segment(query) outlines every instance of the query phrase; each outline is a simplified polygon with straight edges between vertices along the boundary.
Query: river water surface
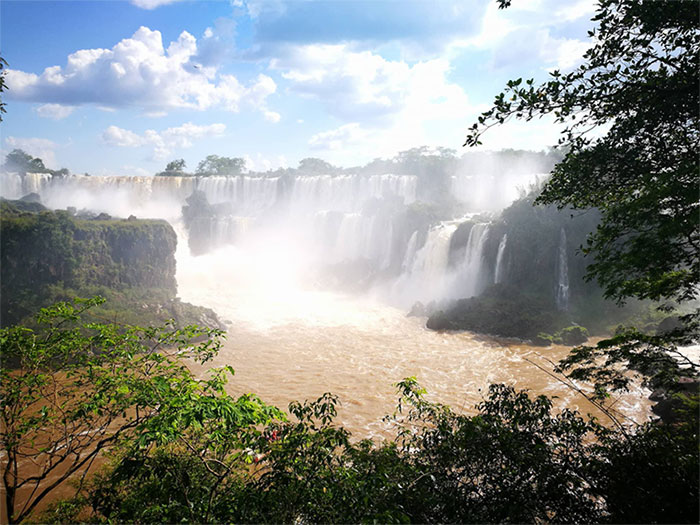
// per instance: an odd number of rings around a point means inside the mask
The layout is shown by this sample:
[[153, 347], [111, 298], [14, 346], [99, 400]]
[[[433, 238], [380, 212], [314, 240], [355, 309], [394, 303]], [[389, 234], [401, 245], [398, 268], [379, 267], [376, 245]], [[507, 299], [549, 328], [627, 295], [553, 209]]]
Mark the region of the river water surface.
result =
[[[505, 341], [464, 332], [441, 333], [425, 329], [425, 318], [406, 317], [405, 312], [370, 297], [317, 290], [303, 279], [303, 259], [284, 243], [236, 248], [230, 246], [200, 257], [190, 257], [181, 241], [178, 253], [178, 292], [182, 300], [213, 308], [229, 326], [226, 340], [213, 366], [228, 364], [235, 368], [236, 374], [230, 385], [231, 394], [254, 392], [267, 402], [284, 409], [291, 400], [315, 399], [326, 391], [338, 395], [341, 403], [337, 420], [358, 437], [387, 436], [389, 429], [381, 418], [394, 410], [397, 399], [395, 383], [408, 376], [416, 376], [431, 400], [449, 404], [454, 410], [472, 413], [491, 383], [504, 382], [517, 388], [558, 397], [556, 404], [605, 418], [586, 399], [533, 364], [552, 370], [552, 363], [567, 354], [567, 346], [535, 347], [515, 341]], [[648, 416], [648, 402], [643, 392], [638, 391], [619, 400], [615, 407], [640, 422]]]

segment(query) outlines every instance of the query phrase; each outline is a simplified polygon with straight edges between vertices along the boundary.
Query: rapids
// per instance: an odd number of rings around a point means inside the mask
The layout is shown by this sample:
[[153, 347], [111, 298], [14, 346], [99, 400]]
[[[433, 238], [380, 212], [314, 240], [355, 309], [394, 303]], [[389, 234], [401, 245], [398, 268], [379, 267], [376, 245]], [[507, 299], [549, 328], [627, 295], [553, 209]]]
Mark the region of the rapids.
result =
[[[440, 333], [425, 329], [425, 318], [407, 317], [403, 311], [371, 298], [316, 290], [304, 281], [305, 260], [293, 245], [280, 239], [275, 243], [266, 242], [235, 247], [229, 246], [198, 257], [189, 255], [184, 242], [179, 243], [177, 277], [180, 295], [183, 300], [213, 308], [229, 325], [226, 340], [212, 366], [231, 365], [237, 371], [229, 387], [232, 394], [254, 392], [267, 402], [284, 409], [291, 400], [315, 399], [326, 391], [338, 395], [341, 402], [337, 422], [347, 427], [357, 437], [389, 436], [390, 428], [381, 418], [394, 410], [398, 398], [393, 384], [407, 376], [415, 376], [428, 391], [429, 399], [447, 404], [456, 410], [472, 413], [491, 382], [504, 382], [517, 388], [559, 397], [556, 404], [596, 415], [604, 422], [606, 418], [581, 396], [529, 362], [533, 361], [548, 370], [554, 368], [548, 360], [557, 361], [569, 350], [561, 345], [544, 349], [513, 341], [498, 340], [469, 333]], [[633, 392], [615, 405], [625, 414], [640, 421], [646, 417], [649, 401], [639, 392]]]

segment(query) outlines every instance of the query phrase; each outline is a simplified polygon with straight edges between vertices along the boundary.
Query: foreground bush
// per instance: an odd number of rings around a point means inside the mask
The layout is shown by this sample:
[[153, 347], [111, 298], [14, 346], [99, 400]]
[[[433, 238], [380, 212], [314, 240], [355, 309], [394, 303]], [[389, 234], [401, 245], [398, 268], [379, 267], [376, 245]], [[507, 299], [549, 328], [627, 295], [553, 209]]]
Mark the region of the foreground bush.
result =
[[396, 439], [378, 444], [370, 441], [350, 442], [348, 432], [332, 424], [337, 400], [328, 393], [314, 402], [289, 406], [295, 420], [272, 423], [243, 450], [207, 449], [208, 434], [193, 435], [192, 447], [154, 446], [127, 451], [111, 468], [94, 479], [83, 500], [92, 512], [87, 521], [154, 523], [168, 522], [317, 523], [374, 522], [391, 523], [494, 523], [498, 522], [611, 523], [697, 523], [698, 469], [697, 420], [671, 427], [653, 424], [637, 427], [635, 434], [610, 430], [571, 411], [553, 413], [551, 401], [543, 395], [534, 399], [505, 385], [492, 385], [476, 416], [458, 415], [445, 406], [426, 401], [414, 378], [398, 384], [402, 395], [397, 412], [391, 419], [397, 428]]
[[[415, 522], [419, 523], [654, 522], [696, 523], [698, 519], [698, 426], [697, 393], [679, 398], [675, 424], [621, 425], [611, 429], [569, 410], [555, 411], [549, 397], [535, 397], [503, 385], [492, 385], [474, 417], [453, 412], [449, 407], [428, 401], [414, 377], [398, 383], [400, 396], [396, 412], [387, 419], [396, 437], [385, 442], [351, 441], [349, 432], [334, 424], [338, 399], [327, 393], [315, 401], [290, 404], [291, 420], [253, 395], [231, 398], [223, 388], [230, 369], [214, 370], [210, 378], [198, 379], [188, 370], [187, 359], [207, 362], [218, 350], [219, 331], [193, 329], [175, 330], [169, 326], [147, 329], [81, 322], [81, 313], [100, 300], [61, 304], [43, 310], [39, 318], [43, 331], [17, 327], [1, 330], [0, 407], [6, 504], [13, 523], [25, 520], [60, 485], [76, 481], [77, 496], [56, 504], [39, 519], [44, 522], [176, 523], [262, 523]], [[90, 465], [102, 453], [111, 453], [111, 461], [96, 475], [89, 474]]]

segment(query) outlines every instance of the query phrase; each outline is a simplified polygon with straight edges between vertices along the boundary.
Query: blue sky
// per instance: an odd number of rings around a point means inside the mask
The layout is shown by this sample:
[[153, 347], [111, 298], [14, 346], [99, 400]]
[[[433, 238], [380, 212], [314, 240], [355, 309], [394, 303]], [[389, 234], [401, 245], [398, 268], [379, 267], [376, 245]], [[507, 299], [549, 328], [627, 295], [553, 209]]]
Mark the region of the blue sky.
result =
[[[261, 170], [296, 165], [301, 158], [315, 156], [341, 166], [357, 165], [416, 146], [427, 145], [461, 149], [466, 129], [511, 77], [546, 78], [548, 70], [573, 68], [586, 50], [594, 0], [515, 0], [508, 10], [498, 10], [495, 0], [373, 1], [248, 0], [216, 1], [164, 0], [100, 1], [4, 1], [0, 2], [0, 52], [8, 62], [6, 102], [8, 111], [0, 127], [0, 153], [19, 148], [44, 159], [51, 168], [66, 167], [77, 173], [143, 175], [160, 171], [170, 159], [184, 158], [191, 170], [208, 154], [245, 157], [251, 169]], [[513, 148], [541, 149], [556, 143], [557, 129], [548, 121], [509, 124], [488, 134], [484, 145], [486, 149]]]

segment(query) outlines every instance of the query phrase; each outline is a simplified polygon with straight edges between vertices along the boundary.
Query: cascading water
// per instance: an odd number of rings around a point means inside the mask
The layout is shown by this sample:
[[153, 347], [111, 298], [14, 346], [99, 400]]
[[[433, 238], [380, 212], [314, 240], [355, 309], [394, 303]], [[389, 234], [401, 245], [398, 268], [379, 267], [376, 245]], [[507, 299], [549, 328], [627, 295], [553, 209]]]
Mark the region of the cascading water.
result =
[[560, 231], [560, 238], [556, 264], [555, 266], [556, 276], [555, 303], [558, 309], [564, 311], [568, 309], [569, 301], [569, 282], [568, 271], [567, 248], [567, 239], [563, 226]]
[[402, 274], [407, 272], [412, 266], [417, 249], [417, 243], [418, 231], [414, 231], [409, 239], [409, 241], [405, 253], [401, 268]]
[[502, 283], [504, 279], [504, 275], [505, 271], [504, 266], [504, 256], [507, 244], [507, 234], [504, 234], [499, 244], [498, 249], [495, 269], [494, 274], [494, 284]]
[[482, 279], [483, 251], [485, 243], [488, 237], [489, 228], [489, 224], [474, 224], [471, 229], [465, 251], [465, 256], [461, 265], [457, 267], [456, 284], [450, 294], [450, 298], [472, 297], [476, 295], [481, 291]]
[[393, 196], [399, 198], [403, 204], [409, 204], [416, 199], [417, 178], [413, 176], [387, 174], [367, 176], [351, 175], [329, 176], [331, 175], [302, 176], [295, 178], [293, 187], [290, 197], [290, 207], [295, 214], [303, 214], [314, 210], [329, 209], [345, 212], [359, 211], [368, 200]]
[[196, 177], [196, 189], [203, 192], [206, 196], [208, 201], [213, 204], [228, 203], [239, 213], [255, 214], [273, 207], [277, 202], [279, 177], [261, 177], [239, 176], [232, 177], [216, 176], [209, 177]]
[[28, 192], [23, 192], [23, 177], [18, 173], [11, 172], [9, 173], [4, 173], [0, 181], [0, 196], [9, 199], [16, 199], [21, 197]]
[[459, 224], [453, 222], [445, 222], [433, 227], [428, 233], [424, 245], [415, 251], [417, 231], [412, 235], [404, 262], [406, 269], [398, 279], [392, 285], [390, 295], [392, 300], [403, 307], [409, 307], [417, 301], [426, 302], [443, 297], [448, 284], [446, 279], [449, 256], [450, 239]]

